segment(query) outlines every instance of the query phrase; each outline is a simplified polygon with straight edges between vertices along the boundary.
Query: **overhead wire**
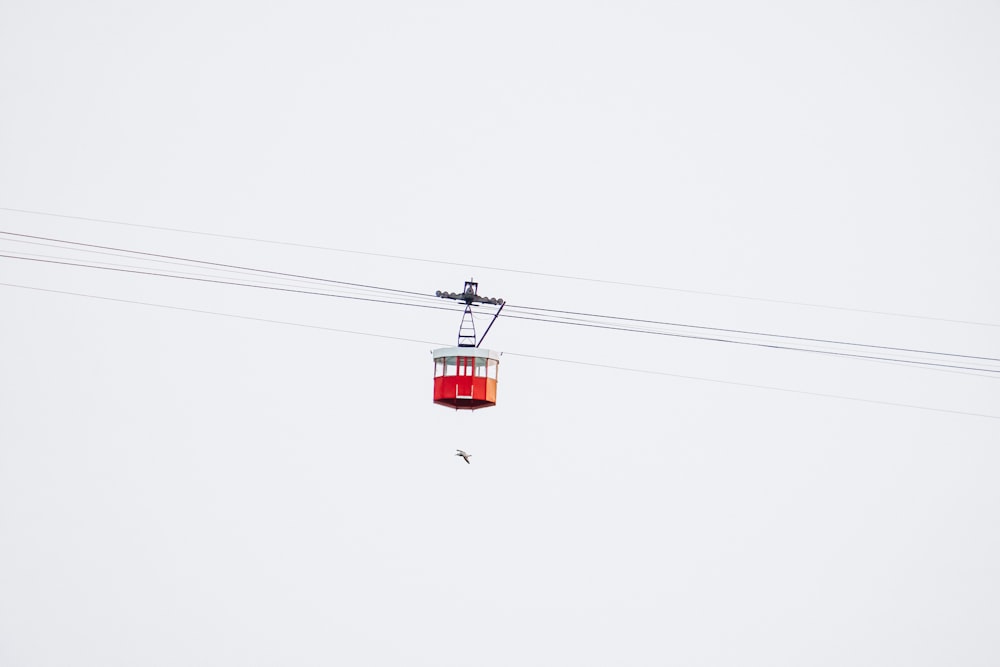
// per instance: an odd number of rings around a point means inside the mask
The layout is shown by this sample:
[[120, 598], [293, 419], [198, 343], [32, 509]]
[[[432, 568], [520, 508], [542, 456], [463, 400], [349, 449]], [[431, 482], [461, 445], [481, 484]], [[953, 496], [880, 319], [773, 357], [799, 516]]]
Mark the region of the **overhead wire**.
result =
[[[961, 359], [1000, 361], [996, 358], [878, 345], [705, 326], [516, 305], [510, 304], [505, 318], [645, 334], [793, 351], [875, 361], [886, 361], [923, 367], [972, 371], [984, 373], [1000, 373], [1000, 369], [945, 364], [921, 359], [893, 358], [871, 354], [859, 354], [827, 349], [808, 348], [789, 345], [650, 329], [647, 325], [640, 328], [635, 324], [666, 326], [790, 340], [951, 357]], [[0, 231], [4, 235], [18, 241], [36, 243], [49, 242], [82, 249], [88, 252], [100, 251], [160, 261], [180, 262], [219, 270], [236, 271], [310, 281], [339, 287], [360, 288], [407, 298], [407, 301], [344, 295], [325, 291], [299, 289], [281, 285], [253, 283], [191, 275], [144, 270], [134, 267], [102, 266], [91, 263], [67, 261], [63, 259], [0, 254], [3, 258], [42, 262], [82, 268], [88, 268], [236, 286], [399, 305], [408, 305], [439, 310], [454, 309], [428, 303], [411, 303], [414, 297], [431, 301], [433, 297], [417, 292], [225, 263], [40, 236]], [[527, 313], [553, 314], [549, 317], [531, 315]], [[583, 320], [579, 318], [588, 316], [592, 320]]]
[[4, 254], [0, 253], [0, 258], [28, 261], [81, 268], [87, 268], [131, 274], [161, 277], [223, 285], [245, 287], [308, 295], [321, 296], [357, 301], [417, 307], [438, 310], [455, 310], [450, 307], [398, 302], [382, 299], [368, 298], [286, 287], [262, 285], [202, 277], [186, 276], [157, 272], [115, 267], [108, 267], [91, 264]]
[[294, 278], [301, 278], [345, 286], [363, 287], [400, 294], [427, 296], [421, 293], [404, 290], [372, 286], [363, 284], [304, 275], [249, 267], [205, 260], [199, 260], [152, 252], [132, 250], [76, 241], [71, 241], [5, 231], [0, 231], [2, 235], [45, 241], [62, 243], [75, 246], [110, 251], [126, 252], [138, 256], [171, 260], [179, 260], [228, 269], [248, 270], [271, 275]]
[[[348, 286], [371, 290], [375, 292], [390, 292], [396, 294], [405, 294], [419, 298], [430, 298], [430, 295], [419, 292], [349, 282], [320, 277], [176, 256], [54, 238], [0, 231], [2, 235], [17, 237], [9, 240], [27, 243], [45, 241], [93, 250], [109, 251], [123, 255], [132, 255], [151, 258], [155, 261], [178, 261], [186, 264], [214, 267], [220, 270], [230, 270], [248, 274], [264, 274], [298, 280]], [[877, 349], [993, 361], [1000, 362], [1000, 358], [980, 356], [835, 340], [739, 329], [716, 327], [602, 314], [563, 310], [507, 303], [508, 314], [514, 311], [540, 312], [557, 316], [573, 316], [638, 324], [675, 327], [738, 334]], [[32, 242], [25, 239], [37, 239]], [[573, 320], [569, 317], [561, 319]]]
[[848, 312], [855, 312], [873, 315], [989, 327], [1000, 327], [1000, 323], [987, 322], [851, 307], [737, 294], [723, 292], [672, 287], [668, 286], [597, 278], [467, 263], [357, 250], [344, 248], [247, 236], [209, 232], [184, 228], [154, 225], [10, 207], [0, 207], [0, 211], [129, 227], [217, 238], [358, 255], [397, 260], [488, 270], [508, 273], [612, 285], [706, 296]]
[[[514, 352], [505, 352], [509, 355], [531, 359], [571, 364], [622, 371], [741, 387], [864, 403], [956, 415], [1000, 420], [1000, 415], [873, 399], [750, 383], [621, 366]], [[441, 344], [430, 341], [293, 322], [163, 304], [32, 286], [0, 282], [0, 286], [121, 303], [266, 323], [408, 342], [435, 345]]]
[[[999, 359], [969, 355], [943, 353], [939, 352], [811, 338], [720, 328], [606, 315], [521, 306], [508, 306], [514, 309], [558, 313], [567, 313], [595, 318], [680, 327], [782, 338], [822, 343], [827, 343], [935, 355], [942, 355], [981, 360], [1000, 361]], [[899, 364], [922, 363], [923, 360], [910, 358], [891, 359], [860, 355], [860, 358]], [[806, 352], [828, 352], [835, 355], [843, 356], [838, 350], [829, 348], [809, 349], [782, 347], [781, 349], [796, 350]], [[154, 262], [186, 267], [198, 265], [188, 260], [180, 262], [152, 258]], [[10, 239], [14, 242], [53, 248], [62, 248], [62, 246], [19, 239]], [[712, 339], [704, 337], [695, 337], [696, 339], [755, 345], [753, 340], [745, 340]], [[255, 280], [253, 285], [240, 283], [241, 286], [268, 286], [285, 287], [287, 283], [274, 283]], [[639, 333], [669, 335], [671, 334], [646, 328], [640, 329], [629, 327], [627, 331]], [[256, 275], [252, 270], [216, 269], [215, 270], [255, 277]], [[293, 283], [315, 285], [318, 279], [310, 277], [306, 279], [286, 279]], [[122, 254], [87, 249], [83, 252], [122, 258]], [[542, 318], [537, 321], [593, 326], [590, 322], [555, 321]], [[100, 263], [105, 266], [141, 270], [141, 267], [105, 262]], [[24, 254], [24, 256], [44, 259], [61, 260], [70, 259], [53, 256]], [[209, 277], [204, 274], [174, 271], [173, 275], [182, 276]], [[964, 368], [942, 364], [941, 369], [952, 368], [958, 370]], [[508, 309], [508, 316], [514, 319], [525, 319], [513, 314]], [[978, 370], [966, 369], [974, 373], [991, 372]]]
[[[84, 261], [77, 258], [31, 253], [20, 253], [15, 257], [24, 259], [35, 259], [63, 265], [97, 269], [115, 268], [127, 272], [160, 277], [201, 279], [207, 282], [217, 282], [218, 275], [214, 274], [184, 271], [170, 268], [169, 272], [149, 271], [147, 267], [104, 261]], [[252, 274], [236, 272], [249, 277], [247, 281], [226, 281], [221, 284], [245, 287], [269, 287], [282, 288], [293, 287], [304, 284], [316, 287], [316, 283], [291, 279], [284, 281], [269, 281], [258, 278]], [[352, 288], [340, 288], [347, 291], [347, 294], [340, 294], [317, 287], [309, 290], [297, 290], [310, 295], [336, 297], [362, 294], [371, 296], [369, 292]], [[401, 296], [393, 302], [382, 299], [373, 299], [374, 302], [407, 305], [414, 303], [413, 297]], [[427, 300], [441, 308], [448, 309], [432, 297]], [[7, 258], [14, 257], [10, 255], [0, 255]]]
[[[925, 361], [919, 361], [871, 355], [866, 355], [809, 348], [802, 348], [791, 346], [707, 336], [660, 331], [638, 331], [634, 329], [604, 324], [580, 322], [560, 322], [567, 325], [614, 331], [624, 331], [669, 337], [749, 346], [782, 350], [786, 350], [830, 355], [847, 358], [887, 361], [923, 366], [964, 370], [993, 373], [1000, 373], [1000, 369], [956, 365]], [[505, 318], [553, 323], [553, 320], [511, 314], [505, 314]]]
[[[919, 368], [931, 371], [1000, 380], [999, 368], [990, 368], [976, 367], [972, 370], [961, 370], [961, 367], [953, 369], [920, 365], [925, 359], [912, 355], [900, 355], [892, 357], [867, 357], [859, 360], [883, 364], [908, 367], [913, 367], [917, 363]], [[839, 348], [832, 345], [818, 345], [808, 348], [800, 348], [790, 347], [782, 349], [812, 353], [820, 352], [839, 353], [844, 348]], [[643, 334], [657, 335], [665, 333], [658, 330], [642, 328], [644, 329], [628, 329], [628, 331]], [[475, 318], [481, 322], [486, 322], [492, 319], [492, 315], [485, 313], [475, 314]], [[730, 342], [740, 342], [753, 343], [755, 339], [744, 337], [734, 337]], [[508, 316], [505, 308], [504, 315], [505, 319], [519, 319], [521, 316], [513, 315]], [[585, 326], [589, 323], [585, 322], [579, 326]], [[570, 324], [561, 321], [556, 323]], [[595, 326], [600, 329], [600, 324]], [[694, 340], [703, 339], [699, 337]], [[539, 320], [545, 322], [548, 320]]]
[[100, 300], [104, 301], [147, 306], [169, 310], [219, 316], [257, 322], [292, 326], [296, 327], [400, 341], [426, 344], [439, 346], [438, 342], [381, 334], [280, 320], [243, 315], [165, 304], [134, 300], [39, 287], [0, 282], [0, 286], [81, 297]]
[[[413, 300], [429, 302], [438, 302], [433, 296], [413, 291], [389, 288], [353, 282], [335, 280], [327, 278], [225, 263], [129, 249], [40, 236], [0, 231], [11, 242], [39, 245], [63, 249], [72, 249], [87, 253], [122, 257], [172, 265], [201, 267], [216, 272], [258, 277], [261, 275], [282, 280], [278, 285], [285, 286], [288, 282], [308, 284], [314, 287], [309, 293], [315, 293], [319, 286], [331, 287], [351, 293], [386, 295], [390, 294], [397, 300]], [[117, 265], [123, 268], [143, 271], [140, 267]], [[205, 279], [205, 274], [192, 274]], [[51, 257], [49, 259], [68, 259]], [[145, 273], [163, 273], [145, 271]]]
[[[126, 259], [135, 259], [124, 250], [111, 252], [91, 249], [77, 249], [52, 243], [47, 243], [22, 239], [2, 239], [8, 242], [63, 250], [71, 250], [86, 255], [94, 255]], [[261, 275], [258, 271], [252, 270], [229, 269], [214, 267], [202, 267], [194, 260], [173, 261], [164, 259], [145, 258], [144, 261], [165, 265], [192, 268], [200, 267], [217, 273], [253, 277]], [[283, 278], [281, 284], [299, 284], [318, 285], [316, 278]], [[349, 289], [374, 292], [371, 288], [353, 287]], [[72, 259], [63, 257], [48, 256], [54, 259]], [[128, 268], [140, 268], [132, 266]]]
[[809, 342], [823, 343], [895, 351], [993, 361], [1000, 362], [1000, 358], [961, 354], [875, 344], [861, 343], [774, 333], [671, 322], [610, 315], [508, 304], [507, 309], [535, 312], [542, 312], [557, 315], [568, 315], [619, 321], [711, 331], [795, 340]]
[[[239, 282], [239, 286], [270, 286], [283, 287], [307, 285], [313, 288], [309, 293], [320, 295], [336, 295], [333, 289], [322, 289], [324, 285], [311, 280], [289, 278], [269, 280], [263, 279], [251, 271], [243, 271], [205, 267], [210, 273], [191, 271], [183, 271], [173, 268], [154, 273], [163, 277], [184, 276], [213, 279], [228, 274], [240, 276], [253, 282], [247, 283]], [[20, 252], [19, 257], [54, 260], [58, 262], [77, 263], [88, 268], [114, 267], [147, 273], [150, 267], [119, 263], [102, 260], [85, 260], [80, 258]], [[337, 291], [353, 295], [382, 296], [376, 289], [336, 286]], [[440, 301], [436, 297], [424, 295], [422, 299], [415, 296], [398, 295], [398, 302], [422, 302], [440, 305]], [[154, 259], [145, 261], [185, 268], [202, 268], [195, 264]], [[94, 254], [116, 258], [128, 259], [129, 256], [84, 249], [83, 254]], [[15, 242], [66, 250], [64, 247], [27, 241], [15, 240]]]
[[650, 369], [630, 368], [606, 364], [512, 352], [508, 355], [528, 358], [616, 370], [621, 370], [650, 375], [662, 376], [717, 383], [735, 386], [830, 398], [882, 405], [934, 411], [967, 416], [983, 417], [993, 419], [1000, 419], [1000, 415], [964, 411], [871, 399], [773, 386], [753, 383], [749, 383], [658, 371]]
[[[948, 369], [972, 371], [983, 373], [1000, 374], [1000, 369], [955, 365], [935, 362], [859, 354], [793, 346], [662, 331], [640, 330], [633, 328], [586, 322], [564, 322], [538, 317], [530, 317], [522, 315], [507, 315], [506, 318], [560, 324], [599, 329], [656, 335], [677, 338], [742, 345], [780, 350], [785, 350], [873, 361], [888, 361], [932, 369]], [[359, 301], [438, 310], [455, 310], [454, 306], [440, 306], [345, 295], [286, 287], [166, 273], [35, 257], [0, 254], [0, 258], [13, 259], [82, 268], [87, 268], [140, 275], [170, 278], [215, 284], [253, 288], [300, 294], [338, 298]]]

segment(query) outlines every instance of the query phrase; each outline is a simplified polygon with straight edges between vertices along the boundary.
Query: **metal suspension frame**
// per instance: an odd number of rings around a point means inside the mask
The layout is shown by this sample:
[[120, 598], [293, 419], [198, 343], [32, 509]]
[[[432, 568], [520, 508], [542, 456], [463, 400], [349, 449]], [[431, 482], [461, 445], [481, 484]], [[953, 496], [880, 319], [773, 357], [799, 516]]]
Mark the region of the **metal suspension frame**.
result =
[[[466, 303], [459, 329], [458, 338], [458, 347], [479, 347], [497, 318], [505, 303], [503, 299], [483, 297], [478, 295], [478, 283], [472, 280], [465, 282], [462, 293], [445, 292], [439, 291], [434, 294], [438, 297], [460, 301]], [[481, 337], [477, 340], [472, 309], [473, 304], [487, 304], [499, 306], [492, 319]]]

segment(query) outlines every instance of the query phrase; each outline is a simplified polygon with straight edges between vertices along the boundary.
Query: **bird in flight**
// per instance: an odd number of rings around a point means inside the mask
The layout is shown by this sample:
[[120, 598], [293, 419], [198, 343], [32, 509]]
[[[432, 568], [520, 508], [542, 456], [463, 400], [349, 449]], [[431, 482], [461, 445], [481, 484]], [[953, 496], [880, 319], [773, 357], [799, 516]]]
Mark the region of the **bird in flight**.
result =
[[458, 449], [456, 454], [455, 455], [463, 458], [467, 464], [470, 464], [469, 458], [471, 455], [460, 449]]

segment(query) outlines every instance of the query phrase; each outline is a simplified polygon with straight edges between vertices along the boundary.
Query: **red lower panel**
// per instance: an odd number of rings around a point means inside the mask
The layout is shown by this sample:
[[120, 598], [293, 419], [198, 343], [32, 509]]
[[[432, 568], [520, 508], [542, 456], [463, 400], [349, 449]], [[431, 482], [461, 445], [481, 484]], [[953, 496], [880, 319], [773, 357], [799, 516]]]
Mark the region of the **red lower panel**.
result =
[[496, 402], [496, 380], [478, 377], [456, 376], [448, 376], [434, 378], [434, 403], [458, 409], [474, 409], [493, 406]]

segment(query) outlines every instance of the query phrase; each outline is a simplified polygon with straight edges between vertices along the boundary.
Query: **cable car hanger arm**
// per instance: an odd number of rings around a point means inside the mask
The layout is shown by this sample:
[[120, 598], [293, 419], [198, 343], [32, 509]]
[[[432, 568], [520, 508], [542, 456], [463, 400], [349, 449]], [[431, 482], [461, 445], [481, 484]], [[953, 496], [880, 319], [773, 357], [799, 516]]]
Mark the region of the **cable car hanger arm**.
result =
[[500, 301], [500, 306], [494, 315], [493, 318], [480, 338], [478, 343], [476, 345], [477, 349], [479, 347], [485, 338], [491, 328], [497, 319], [505, 304], [501, 299]]

